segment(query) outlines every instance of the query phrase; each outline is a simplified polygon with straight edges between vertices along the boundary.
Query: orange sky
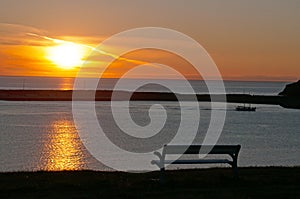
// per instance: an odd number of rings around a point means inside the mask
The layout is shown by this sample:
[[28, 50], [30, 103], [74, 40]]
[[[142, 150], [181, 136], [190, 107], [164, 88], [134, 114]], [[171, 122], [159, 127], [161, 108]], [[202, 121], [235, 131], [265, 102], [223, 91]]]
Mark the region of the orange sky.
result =
[[[151, 26], [170, 28], [184, 33], [196, 40], [203, 45], [216, 63], [224, 79], [243, 80], [271, 80], [278, 81], [282, 80], [293, 81], [299, 79], [300, 75], [299, 61], [300, 41], [299, 35], [300, 29], [300, 1], [260, 0], [246, 1], [233, 0], [223, 1], [190, 1], [186, 2], [177, 0], [154, 1], [137, 1], [133, 0], [126, 3], [116, 0], [111, 2], [91, 0], [81, 1], [47, 0], [43, 1], [31, 0], [24, 1], [10, 0], [1, 0], [0, 5], [0, 74], [4, 76], [40, 76], [75, 77], [80, 65], [70, 69], [60, 68], [58, 63], [49, 57], [49, 48], [60, 45], [51, 39], [59, 39], [63, 41], [70, 41], [83, 46], [84, 52], [82, 60], [86, 58], [92, 47], [96, 46], [104, 39], [116, 33], [132, 28]], [[173, 54], [160, 51], [146, 50], [138, 52], [133, 52], [123, 56], [129, 58], [149, 62], [164, 63], [177, 69], [192, 79], [197, 75], [190, 65]], [[132, 63], [124, 61], [116, 61], [106, 73], [105, 77], [119, 77], [125, 71], [132, 67]], [[167, 74], [141, 74], [140, 78], [173, 78]], [[43, 36], [41, 38], [32, 34]]]

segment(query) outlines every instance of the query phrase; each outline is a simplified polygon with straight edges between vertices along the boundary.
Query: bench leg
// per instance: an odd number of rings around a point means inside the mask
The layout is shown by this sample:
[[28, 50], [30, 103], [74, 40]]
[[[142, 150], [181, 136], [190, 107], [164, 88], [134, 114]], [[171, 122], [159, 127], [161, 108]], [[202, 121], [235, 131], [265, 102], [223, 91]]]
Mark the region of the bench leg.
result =
[[237, 157], [235, 157], [234, 156], [232, 165], [233, 173], [235, 178], [238, 178], [238, 170], [237, 161]]
[[238, 170], [237, 166], [233, 166], [233, 173], [235, 178], [238, 178]]
[[165, 183], [165, 169], [163, 166], [160, 170], [160, 183], [163, 184]]

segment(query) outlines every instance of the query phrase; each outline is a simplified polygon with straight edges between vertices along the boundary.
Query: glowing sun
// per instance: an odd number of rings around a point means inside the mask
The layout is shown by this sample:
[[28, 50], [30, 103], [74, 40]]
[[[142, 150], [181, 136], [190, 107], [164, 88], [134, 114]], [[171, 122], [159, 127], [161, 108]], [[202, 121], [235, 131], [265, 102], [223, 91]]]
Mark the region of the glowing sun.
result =
[[81, 45], [69, 42], [65, 42], [67, 43], [62, 43], [56, 46], [55, 46], [48, 48], [47, 57], [47, 58], [59, 67], [65, 69], [71, 69], [82, 64], [82, 59], [85, 53], [84, 49]]

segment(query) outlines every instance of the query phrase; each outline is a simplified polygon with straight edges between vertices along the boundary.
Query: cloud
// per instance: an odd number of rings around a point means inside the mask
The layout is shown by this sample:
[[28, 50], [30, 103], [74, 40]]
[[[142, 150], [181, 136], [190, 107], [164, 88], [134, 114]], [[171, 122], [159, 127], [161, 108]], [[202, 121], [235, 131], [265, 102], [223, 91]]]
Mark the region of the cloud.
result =
[[30, 34], [44, 35], [48, 33], [44, 30], [38, 29], [33, 27], [15, 24], [1, 23], [0, 24], [0, 45], [19, 46], [17, 45], [30, 46], [42, 46], [49, 45], [50, 41], [46, 40], [42, 38], [34, 37]]

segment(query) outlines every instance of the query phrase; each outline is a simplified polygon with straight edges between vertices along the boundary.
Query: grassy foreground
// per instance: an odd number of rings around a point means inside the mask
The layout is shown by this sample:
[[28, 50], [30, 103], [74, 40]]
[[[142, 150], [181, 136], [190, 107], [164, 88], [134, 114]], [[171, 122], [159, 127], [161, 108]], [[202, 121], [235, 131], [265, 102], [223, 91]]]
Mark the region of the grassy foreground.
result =
[[161, 184], [159, 180], [159, 172], [155, 172], [139, 174], [116, 172], [76, 171], [48, 172], [26, 172], [0, 173], [0, 198], [300, 198], [300, 167], [289, 168], [283, 167], [255, 167], [251, 168], [239, 168], [239, 179], [233, 177], [231, 169], [223, 168], [187, 170], [166, 171], [166, 184]]

